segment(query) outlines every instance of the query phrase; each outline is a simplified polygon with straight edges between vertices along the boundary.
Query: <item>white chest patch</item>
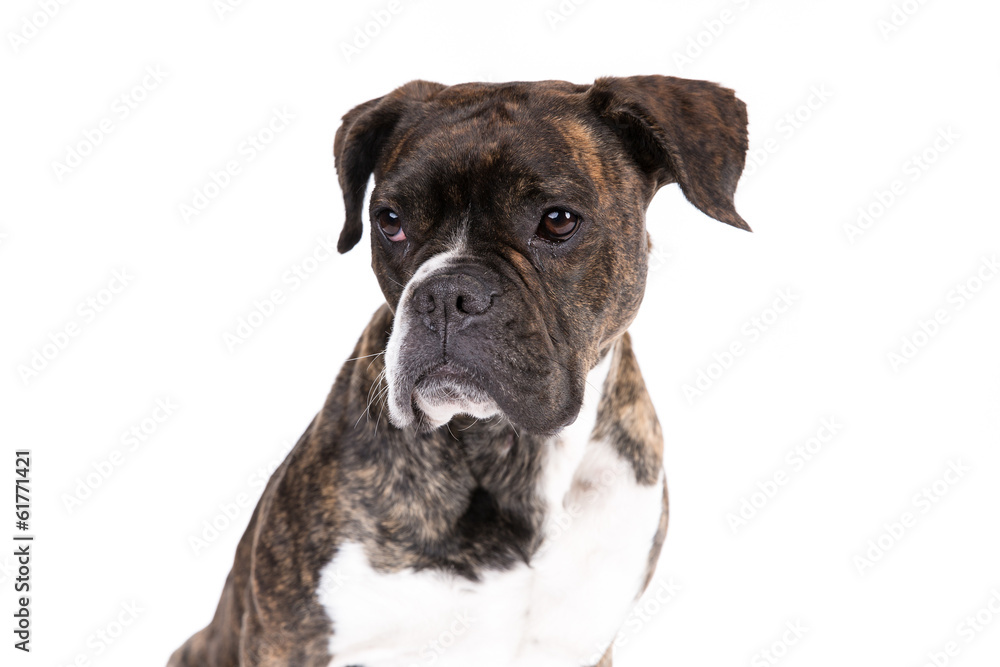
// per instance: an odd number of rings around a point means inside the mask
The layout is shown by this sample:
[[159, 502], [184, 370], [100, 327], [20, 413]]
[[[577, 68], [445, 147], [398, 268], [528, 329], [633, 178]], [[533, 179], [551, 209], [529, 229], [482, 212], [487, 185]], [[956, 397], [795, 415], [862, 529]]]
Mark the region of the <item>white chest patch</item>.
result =
[[472, 667], [585, 667], [598, 663], [600, 649], [613, 638], [639, 593], [662, 510], [663, 474], [653, 486], [638, 486], [631, 468], [607, 443], [589, 440], [599, 394], [589, 389], [602, 386], [606, 367], [592, 373], [581, 417], [551, 443], [539, 489], [547, 503], [544, 543], [528, 565], [522, 564], [506, 571], [484, 571], [480, 582], [438, 572], [408, 570], [384, 575], [372, 569], [360, 543], [345, 543], [322, 573], [318, 596], [333, 624], [330, 667]]

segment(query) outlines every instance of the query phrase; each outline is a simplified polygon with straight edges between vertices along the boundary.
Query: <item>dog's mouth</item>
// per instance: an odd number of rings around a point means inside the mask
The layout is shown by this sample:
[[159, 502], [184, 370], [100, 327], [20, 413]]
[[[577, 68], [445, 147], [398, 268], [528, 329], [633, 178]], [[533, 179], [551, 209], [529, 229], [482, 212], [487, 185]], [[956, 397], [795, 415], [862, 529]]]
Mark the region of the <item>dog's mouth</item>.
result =
[[475, 384], [471, 373], [450, 362], [445, 362], [422, 373], [416, 380], [414, 384], [415, 389], [433, 392], [454, 390], [459, 391], [481, 391]]
[[499, 412], [498, 406], [476, 379], [475, 374], [452, 363], [446, 362], [427, 370], [419, 375], [414, 382], [410, 394], [412, 409], [425, 417], [426, 425], [433, 429], [445, 424], [456, 414], [466, 414], [479, 418], [490, 418]]

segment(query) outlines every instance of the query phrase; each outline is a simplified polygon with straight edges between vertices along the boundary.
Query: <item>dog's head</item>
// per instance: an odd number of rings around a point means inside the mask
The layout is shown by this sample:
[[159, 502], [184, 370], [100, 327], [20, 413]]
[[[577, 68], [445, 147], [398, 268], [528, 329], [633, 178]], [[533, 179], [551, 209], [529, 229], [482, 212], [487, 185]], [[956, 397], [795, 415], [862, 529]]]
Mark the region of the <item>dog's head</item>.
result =
[[337, 249], [345, 253], [361, 239], [364, 198], [369, 175], [376, 177], [370, 207], [373, 270], [395, 318], [385, 357], [390, 420], [399, 428], [416, 424], [436, 428], [460, 413], [485, 418], [502, 412], [514, 425], [536, 433], [554, 433], [574, 420], [581, 408], [587, 374], [609, 344], [630, 326], [643, 297], [649, 256], [644, 213], [655, 191], [676, 181], [690, 202], [711, 217], [742, 229], [750, 229], [734, 209], [733, 195], [744, 164], [747, 143], [745, 106], [729, 90], [712, 83], [659, 76], [600, 79], [590, 86], [560, 82], [478, 83], [449, 86], [417, 80], [348, 111], [335, 137], [334, 155], [347, 215]]

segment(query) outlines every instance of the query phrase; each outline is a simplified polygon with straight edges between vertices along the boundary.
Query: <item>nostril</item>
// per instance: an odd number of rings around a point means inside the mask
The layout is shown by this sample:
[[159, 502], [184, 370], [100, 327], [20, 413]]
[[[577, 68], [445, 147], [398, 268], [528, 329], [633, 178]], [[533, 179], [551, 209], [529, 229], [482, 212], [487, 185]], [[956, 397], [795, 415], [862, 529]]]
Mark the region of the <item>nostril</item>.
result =
[[434, 297], [432, 293], [428, 291], [422, 291], [415, 295], [416, 309], [422, 313], [430, 313], [434, 311], [436, 306]]
[[481, 314], [490, 308], [492, 299], [488, 294], [459, 294], [456, 298], [455, 304], [458, 311], [470, 315]]

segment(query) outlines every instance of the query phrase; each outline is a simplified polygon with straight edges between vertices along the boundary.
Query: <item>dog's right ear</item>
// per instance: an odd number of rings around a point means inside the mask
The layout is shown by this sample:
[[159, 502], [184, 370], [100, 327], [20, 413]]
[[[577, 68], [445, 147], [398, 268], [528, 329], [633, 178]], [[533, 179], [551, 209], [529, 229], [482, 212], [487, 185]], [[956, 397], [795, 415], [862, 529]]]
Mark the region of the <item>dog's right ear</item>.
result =
[[346, 219], [337, 245], [339, 253], [345, 253], [357, 244], [363, 234], [362, 211], [367, 183], [376, 166], [387, 141], [406, 111], [427, 99], [445, 86], [441, 84], [419, 80], [414, 80], [383, 96], [358, 105], [345, 114], [335, 136], [334, 145], [335, 166], [343, 195]]

